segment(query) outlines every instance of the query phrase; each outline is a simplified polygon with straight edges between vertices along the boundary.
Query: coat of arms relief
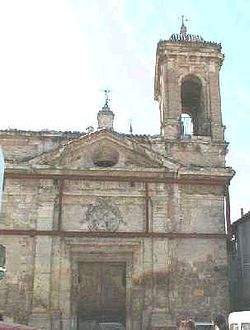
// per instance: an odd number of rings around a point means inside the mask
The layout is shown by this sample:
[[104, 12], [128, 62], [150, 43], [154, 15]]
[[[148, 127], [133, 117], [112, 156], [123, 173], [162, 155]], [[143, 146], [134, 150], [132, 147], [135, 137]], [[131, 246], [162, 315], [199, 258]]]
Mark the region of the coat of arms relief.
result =
[[121, 223], [125, 223], [122, 216], [120, 209], [116, 205], [112, 204], [111, 198], [106, 197], [99, 197], [95, 203], [88, 206], [86, 214], [86, 220], [88, 223], [88, 229], [91, 231], [104, 231], [113, 232], [117, 231]]

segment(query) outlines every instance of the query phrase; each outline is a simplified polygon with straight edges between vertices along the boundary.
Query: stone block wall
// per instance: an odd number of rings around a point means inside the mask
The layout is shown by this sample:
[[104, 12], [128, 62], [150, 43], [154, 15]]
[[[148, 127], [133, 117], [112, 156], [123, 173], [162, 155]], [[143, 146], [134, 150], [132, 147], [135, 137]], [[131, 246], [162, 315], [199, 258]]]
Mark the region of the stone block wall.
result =
[[[7, 250], [7, 269], [6, 278], [0, 283], [1, 307], [6, 315], [12, 315], [16, 321], [28, 322], [32, 325], [37, 325], [42, 322], [39, 329], [50, 329], [51, 321], [55, 324], [63, 323], [66, 330], [76, 316], [71, 314], [75, 299], [72, 295], [72, 285], [74, 278], [73, 256], [80, 258], [85, 254], [90, 245], [94, 248], [88, 255], [108, 253], [115, 256], [119, 254], [119, 249], [125, 249], [124, 253], [132, 256], [129, 260], [131, 266], [129, 284], [130, 301], [127, 308], [134, 310], [130, 314], [131, 329], [137, 329], [138, 323], [157, 328], [163, 324], [174, 324], [177, 319], [186, 315], [202, 320], [210, 320], [213, 314], [226, 312], [228, 307], [226, 241], [222, 238], [217, 238], [163, 237], [151, 236], [155, 234], [184, 233], [196, 233], [211, 234], [224, 232], [224, 212], [223, 189], [206, 186], [148, 183], [148, 214], [146, 210], [146, 197], [145, 184], [138, 182], [132, 185], [128, 182], [89, 181], [68, 179], [64, 181], [62, 198], [61, 227], [64, 234], [50, 232], [36, 236], [14, 235], [1, 237], [1, 243], [5, 245]], [[6, 179], [1, 224], [1, 228], [24, 229], [36, 229], [44, 232], [58, 229], [58, 185], [56, 180], [48, 179], [11, 179]], [[115, 236], [108, 238], [93, 237], [89, 238], [83, 236], [67, 238], [67, 232], [89, 232], [89, 224], [86, 217], [89, 206], [97, 204], [99, 199], [104, 199], [107, 203], [119, 209], [122, 219]], [[119, 237], [119, 232], [131, 234], [136, 233], [132, 238]], [[144, 236], [147, 213], [149, 222], [148, 233]], [[76, 247], [80, 247], [76, 254], [72, 252]]]

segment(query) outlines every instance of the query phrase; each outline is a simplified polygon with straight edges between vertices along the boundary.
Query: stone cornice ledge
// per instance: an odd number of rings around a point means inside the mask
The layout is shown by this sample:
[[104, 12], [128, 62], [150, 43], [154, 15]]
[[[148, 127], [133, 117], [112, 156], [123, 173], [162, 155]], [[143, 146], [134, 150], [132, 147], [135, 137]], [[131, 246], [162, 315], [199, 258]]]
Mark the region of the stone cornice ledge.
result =
[[25, 229], [0, 229], [0, 236], [18, 236], [16, 235], [25, 236], [52, 236], [80, 238], [126, 238], [124, 239], [133, 238], [145, 238], [149, 237], [158, 238], [181, 239], [188, 239], [192, 238], [197, 239], [227, 239], [227, 235], [224, 233], [216, 233], [194, 232], [146, 232], [142, 231], [138, 232], [109, 232], [73, 231], [46, 230]]
[[99, 169], [95, 168], [81, 169], [53, 168], [45, 166], [34, 167], [22, 166], [15, 166], [7, 165], [5, 172], [5, 178], [23, 178], [38, 179], [42, 178], [55, 179], [73, 179], [71, 180], [81, 179], [85, 180], [120, 181], [157, 182], [168, 183], [193, 184], [203, 184], [224, 185], [229, 183], [235, 172], [230, 167], [222, 168], [181, 168], [177, 171], [171, 171], [164, 168], [145, 168], [129, 169], [111, 168]]

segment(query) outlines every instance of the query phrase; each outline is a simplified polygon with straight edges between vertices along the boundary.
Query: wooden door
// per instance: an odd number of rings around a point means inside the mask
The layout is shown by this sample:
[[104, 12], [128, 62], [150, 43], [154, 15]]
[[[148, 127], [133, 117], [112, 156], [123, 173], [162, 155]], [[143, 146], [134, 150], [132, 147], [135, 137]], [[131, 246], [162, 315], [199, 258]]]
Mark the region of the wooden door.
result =
[[125, 285], [126, 281], [126, 263], [110, 262], [86, 262], [79, 264], [79, 293], [80, 299], [78, 309], [78, 317], [81, 321], [106, 322], [119, 322], [125, 325], [126, 295], [126, 289]]

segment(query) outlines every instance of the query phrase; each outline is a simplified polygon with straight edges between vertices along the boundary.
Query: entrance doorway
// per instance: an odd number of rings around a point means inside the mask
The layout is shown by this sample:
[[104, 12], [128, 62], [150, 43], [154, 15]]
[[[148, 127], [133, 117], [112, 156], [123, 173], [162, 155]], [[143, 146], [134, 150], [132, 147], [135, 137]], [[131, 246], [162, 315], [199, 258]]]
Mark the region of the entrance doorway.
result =
[[83, 262], [78, 264], [79, 287], [78, 298], [79, 296], [78, 307], [78, 330], [99, 329], [125, 329], [126, 311], [126, 262]]

